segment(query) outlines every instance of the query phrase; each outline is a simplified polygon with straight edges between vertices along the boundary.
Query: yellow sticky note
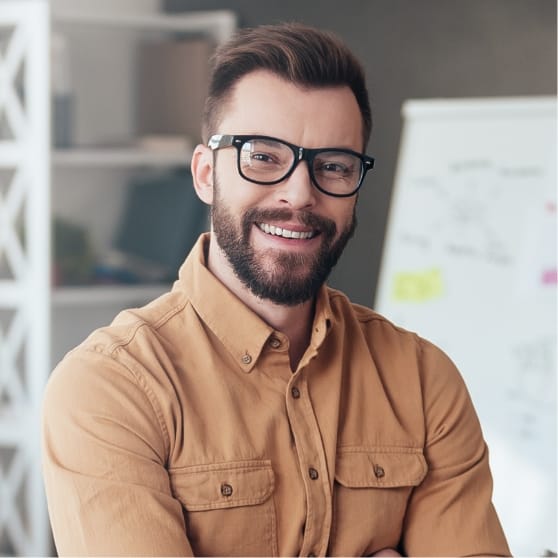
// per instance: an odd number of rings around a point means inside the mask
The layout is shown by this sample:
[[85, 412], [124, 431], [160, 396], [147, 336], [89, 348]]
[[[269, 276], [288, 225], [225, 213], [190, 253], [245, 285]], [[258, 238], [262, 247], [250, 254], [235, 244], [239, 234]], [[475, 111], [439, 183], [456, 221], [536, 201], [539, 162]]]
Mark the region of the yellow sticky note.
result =
[[443, 295], [443, 282], [442, 273], [439, 268], [432, 268], [427, 270], [398, 272], [394, 276], [392, 296], [394, 300], [404, 302], [423, 302], [438, 298]]

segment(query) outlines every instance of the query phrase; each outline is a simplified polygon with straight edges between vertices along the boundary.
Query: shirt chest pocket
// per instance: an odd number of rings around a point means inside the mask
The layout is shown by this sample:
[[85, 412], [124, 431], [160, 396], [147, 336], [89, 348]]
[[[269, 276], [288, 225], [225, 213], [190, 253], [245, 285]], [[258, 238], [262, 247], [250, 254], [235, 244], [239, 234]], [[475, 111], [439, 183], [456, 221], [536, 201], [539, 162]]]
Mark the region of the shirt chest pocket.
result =
[[385, 547], [396, 546], [400, 539], [407, 503], [413, 488], [421, 483], [427, 472], [426, 461], [420, 449], [414, 448], [387, 447], [373, 448], [350, 448], [337, 450], [334, 493], [333, 528], [329, 552], [334, 555], [349, 547], [361, 555], [369, 554]]
[[183, 505], [187, 535], [195, 555], [214, 556], [218, 555], [223, 556], [277, 555], [276, 517], [273, 500], [274, 484], [274, 476], [270, 461], [264, 460], [252, 460], [177, 468], [169, 471], [173, 494]]

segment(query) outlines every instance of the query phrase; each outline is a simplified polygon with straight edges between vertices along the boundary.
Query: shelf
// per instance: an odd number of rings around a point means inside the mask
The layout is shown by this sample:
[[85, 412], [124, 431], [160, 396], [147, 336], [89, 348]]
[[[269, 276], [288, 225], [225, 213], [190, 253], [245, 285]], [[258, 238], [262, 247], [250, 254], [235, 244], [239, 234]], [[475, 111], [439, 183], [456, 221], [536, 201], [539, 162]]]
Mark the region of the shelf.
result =
[[51, 299], [53, 307], [59, 308], [64, 307], [78, 306], [84, 307], [96, 305], [118, 305], [122, 307], [129, 307], [138, 305], [142, 305], [170, 290], [170, 284], [146, 284], [142, 285], [102, 285], [80, 286], [70, 286], [54, 287]]
[[60, 149], [54, 150], [52, 156], [52, 164], [57, 167], [115, 167], [138, 166], [162, 167], [175, 166], [189, 166], [193, 150], [187, 149], [176, 151], [159, 151], [133, 147], [129, 148], [114, 148], [104, 147], [102, 148], [82, 148]]
[[53, 23], [69, 24], [100, 25], [110, 27], [125, 27], [133, 29], [159, 31], [187, 33], [201, 33], [210, 34], [217, 42], [221, 42], [230, 37], [236, 28], [236, 15], [230, 10], [215, 10], [213, 11], [194, 11], [181, 14], [150, 14], [146, 15], [126, 14], [87, 14], [69, 11], [53, 14]]

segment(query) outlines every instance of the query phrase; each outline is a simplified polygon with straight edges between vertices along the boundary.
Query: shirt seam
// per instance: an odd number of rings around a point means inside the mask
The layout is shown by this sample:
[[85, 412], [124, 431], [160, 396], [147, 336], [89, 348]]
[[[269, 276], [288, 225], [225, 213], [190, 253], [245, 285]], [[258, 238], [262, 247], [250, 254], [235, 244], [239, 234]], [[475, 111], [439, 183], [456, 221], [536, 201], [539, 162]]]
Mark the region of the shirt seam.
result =
[[[384, 316], [371, 309], [352, 303], [343, 293], [330, 289], [330, 300], [337, 299], [346, 300], [352, 307], [353, 314], [359, 323], [366, 323], [374, 321], [382, 322], [391, 327], [398, 332], [411, 335], [418, 337], [415, 333], [397, 325], [392, 322]], [[359, 309], [365, 310], [366, 315], [359, 311]]]
[[423, 454], [424, 450], [424, 447], [419, 445], [396, 445], [390, 444], [392, 445], [370, 446], [372, 445], [352, 446], [337, 446], [337, 452], [344, 454], [365, 453], [386, 454], [403, 454], [416, 455]]
[[117, 350], [128, 345], [133, 341], [139, 330], [143, 327], [149, 327], [156, 331], [177, 314], [185, 309], [190, 304], [191, 306], [191, 301], [188, 299], [180, 304], [175, 305], [162, 315], [159, 319], [152, 323], [149, 322], [142, 318], [138, 318], [136, 322], [130, 327], [130, 331], [126, 338], [116, 340], [106, 347], [106, 352], [112, 354]]
[[119, 361], [119, 362], [134, 378], [137, 384], [142, 390], [145, 396], [154, 412], [165, 443], [165, 450], [166, 452], [165, 461], [168, 461], [168, 457], [170, 454], [170, 436], [163, 417], [163, 414], [158, 404], [157, 399], [150, 387], [141, 373], [131, 368], [125, 364]]
[[422, 420], [424, 436], [423, 441], [423, 450], [426, 458], [427, 449], [429, 446], [429, 442], [428, 423], [424, 390], [424, 380], [425, 376], [424, 359], [425, 358], [424, 351], [424, 339], [414, 334], [417, 354], [417, 367], [419, 376], [419, 380], [418, 384], [419, 390]]

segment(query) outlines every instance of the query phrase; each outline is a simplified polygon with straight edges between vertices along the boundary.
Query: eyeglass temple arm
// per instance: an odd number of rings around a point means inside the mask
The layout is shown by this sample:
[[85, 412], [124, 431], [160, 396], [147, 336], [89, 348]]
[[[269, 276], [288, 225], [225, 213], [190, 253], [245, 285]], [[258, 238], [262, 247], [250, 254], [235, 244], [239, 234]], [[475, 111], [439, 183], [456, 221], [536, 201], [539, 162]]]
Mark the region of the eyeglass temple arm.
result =
[[234, 139], [234, 135], [229, 135], [217, 134], [210, 137], [207, 144], [210, 149], [214, 150], [219, 148], [226, 147], [233, 145]]

